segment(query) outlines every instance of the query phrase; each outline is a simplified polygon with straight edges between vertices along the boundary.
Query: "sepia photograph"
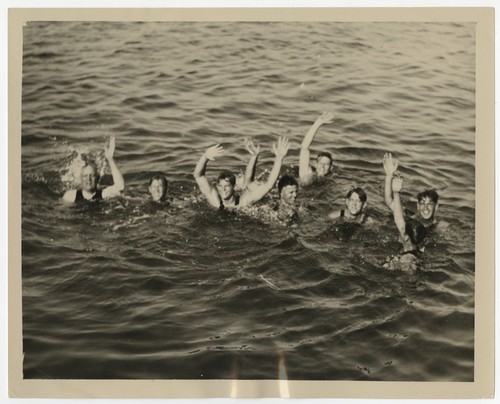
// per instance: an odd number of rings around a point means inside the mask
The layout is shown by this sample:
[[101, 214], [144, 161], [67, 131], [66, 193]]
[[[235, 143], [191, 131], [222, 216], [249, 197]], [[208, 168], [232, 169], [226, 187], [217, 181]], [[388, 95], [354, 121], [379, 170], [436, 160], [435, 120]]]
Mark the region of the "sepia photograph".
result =
[[[79, 11], [30, 18], [18, 9], [20, 84], [19, 134], [8, 133], [19, 145], [20, 268], [9, 268], [19, 282], [20, 374], [23, 381], [55, 380], [208, 381], [299, 382], [477, 382], [477, 271], [493, 276], [492, 232], [484, 231], [487, 265], [478, 266], [478, 200], [478, 145], [481, 136], [493, 140], [493, 132], [478, 131], [478, 65], [478, 23], [493, 15], [493, 10], [475, 9], [472, 18], [426, 18], [406, 12], [395, 18], [379, 13], [376, 18], [353, 19], [331, 10], [306, 10], [283, 17], [279, 12], [220, 14], [215, 10], [178, 14], [164, 9], [160, 19], [153, 13], [99, 13], [92, 18]], [[237, 396], [234, 385], [223, 396]]]

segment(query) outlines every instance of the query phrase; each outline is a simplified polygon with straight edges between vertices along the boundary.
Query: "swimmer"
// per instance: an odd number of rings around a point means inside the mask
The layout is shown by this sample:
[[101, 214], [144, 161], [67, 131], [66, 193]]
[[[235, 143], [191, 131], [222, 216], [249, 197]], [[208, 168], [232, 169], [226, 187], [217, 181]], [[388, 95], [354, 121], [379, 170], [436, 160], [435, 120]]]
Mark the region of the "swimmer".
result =
[[438, 207], [438, 201], [439, 197], [438, 193], [434, 190], [425, 190], [417, 195], [417, 213], [412, 217], [415, 219], [420, 221], [425, 227], [429, 229], [434, 227], [438, 225], [444, 225], [444, 223], [438, 223], [436, 216], [437, 211]]
[[301, 208], [297, 207], [296, 203], [296, 199], [298, 191], [299, 184], [295, 178], [289, 175], [283, 175], [278, 184], [279, 199], [279, 203], [276, 209], [277, 214], [277, 218], [281, 221], [294, 221], [298, 220], [298, 215]]
[[[393, 269], [412, 270], [416, 269], [416, 265], [421, 251], [421, 245], [426, 235], [426, 229], [423, 224], [416, 220], [405, 220], [400, 196], [404, 183], [403, 179], [400, 175], [396, 174], [397, 162], [393, 160], [391, 153], [385, 153], [383, 163], [386, 174], [385, 186], [386, 202], [393, 212], [393, 216], [399, 235], [398, 241], [401, 243], [403, 248], [401, 253], [395, 256], [383, 266], [386, 268]], [[389, 192], [390, 199], [386, 197]]]
[[310, 164], [310, 152], [309, 147], [322, 124], [327, 124], [333, 122], [334, 115], [329, 112], [325, 112], [319, 117], [311, 127], [305, 136], [301, 145], [299, 165], [299, 177], [302, 185], [309, 185], [317, 178], [323, 177], [331, 173], [333, 166], [333, 158], [329, 152], [319, 152], [316, 161], [316, 167], [312, 167]]
[[[443, 229], [447, 226], [447, 223], [438, 223], [436, 216], [439, 196], [437, 192], [433, 190], [425, 190], [417, 195], [417, 212], [412, 217], [412, 219], [417, 220], [423, 224], [428, 229], [438, 226]], [[393, 202], [391, 188], [391, 180], [398, 167], [398, 162], [393, 159], [391, 153], [386, 153], [384, 156], [384, 168], [386, 172], [385, 187], [385, 203], [392, 209]]]
[[345, 199], [346, 209], [343, 209], [332, 212], [327, 216], [331, 219], [341, 219], [347, 222], [363, 224], [365, 223], [369, 224], [373, 224], [373, 219], [366, 214], [366, 206], [367, 196], [364, 190], [360, 187], [357, 187], [350, 190], [346, 195]]
[[166, 199], [168, 187], [168, 182], [165, 176], [161, 174], [157, 174], [150, 178], [148, 189], [153, 201], [158, 202], [164, 202]]
[[193, 174], [196, 181], [202, 193], [212, 207], [223, 210], [227, 208], [246, 207], [251, 206], [262, 199], [273, 187], [278, 177], [281, 168], [282, 162], [288, 151], [289, 147], [289, 143], [287, 138], [280, 137], [277, 145], [273, 143], [273, 151], [275, 155], [275, 160], [269, 176], [265, 183], [247, 187], [240, 196], [235, 193], [236, 177], [230, 172], [224, 171], [217, 177], [216, 187], [212, 186], [207, 179], [205, 173], [208, 162], [214, 160], [219, 156], [223, 154], [223, 147], [219, 144], [208, 148], [198, 162]]
[[88, 162], [81, 168], [81, 189], [67, 191], [63, 196], [63, 200], [70, 203], [87, 200], [90, 201], [94, 201], [112, 198], [120, 195], [124, 188], [124, 180], [114, 160], [115, 142], [115, 136], [110, 137], [109, 145], [104, 152], [113, 177], [113, 185], [98, 190], [97, 185], [99, 181], [99, 176], [96, 165]]

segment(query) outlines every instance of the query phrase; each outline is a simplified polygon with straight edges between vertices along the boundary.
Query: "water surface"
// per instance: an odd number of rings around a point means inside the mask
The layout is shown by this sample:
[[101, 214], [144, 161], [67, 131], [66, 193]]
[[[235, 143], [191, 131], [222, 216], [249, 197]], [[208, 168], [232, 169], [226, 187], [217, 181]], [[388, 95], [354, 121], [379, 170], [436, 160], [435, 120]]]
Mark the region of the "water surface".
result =
[[[294, 23], [182, 22], [175, 23], [31, 22], [24, 29], [22, 124], [22, 249], [24, 378], [57, 379], [277, 379], [280, 357], [285, 359], [287, 377], [296, 380], [360, 380], [473, 381], [474, 363], [475, 119], [475, 25], [467, 23]], [[246, 135], [264, 148], [257, 169], [259, 176], [272, 165], [271, 143], [280, 135], [290, 136], [292, 146], [281, 171], [296, 174], [300, 142], [314, 120], [326, 109], [337, 115], [334, 123], [321, 128], [311, 151], [330, 150], [336, 162], [333, 177], [300, 191], [299, 200], [310, 209], [297, 227], [285, 227], [248, 215], [215, 212], [201, 199], [191, 173], [206, 147], [219, 142], [226, 148], [225, 156], [210, 164], [207, 173], [211, 179], [224, 167], [241, 174], [249, 157], [242, 143]], [[441, 196], [438, 217], [449, 224], [449, 231], [430, 237], [419, 271], [411, 274], [383, 271], [380, 263], [400, 249], [389, 211], [384, 205], [382, 155], [389, 150], [398, 157], [407, 186], [403, 196], [407, 209], [415, 209], [415, 194], [426, 188], [436, 188]], [[121, 198], [89, 206], [64, 206], [59, 199], [65, 190], [76, 186], [81, 153], [100, 158], [108, 135], [116, 136], [116, 161], [125, 177], [126, 189]], [[366, 189], [370, 211], [378, 224], [365, 228], [338, 226], [324, 219], [329, 211], [342, 207], [344, 194], [354, 185]], [[148, 200], [147, 182], [152, 171], [167, 172], [172, 196], [184, 206], [157, 207]], [[263, 203], [272, 204], [278, 196], [275, 189]], [[111, 183], [107, 169], [101, 184]]]

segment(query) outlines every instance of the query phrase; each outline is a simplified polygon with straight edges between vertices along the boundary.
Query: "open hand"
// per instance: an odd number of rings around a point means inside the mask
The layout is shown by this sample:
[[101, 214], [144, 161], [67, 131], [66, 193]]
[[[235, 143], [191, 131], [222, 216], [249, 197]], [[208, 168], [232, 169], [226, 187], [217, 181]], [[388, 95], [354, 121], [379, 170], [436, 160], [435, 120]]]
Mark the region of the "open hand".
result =
[[403, 188], [404, 182], [403, 177], [399, 176], [395, 176], [392, 180], [392, 191], [395, 193], [400, 193]]
[[383, 165], [386, 175], [391, 176], [395, 173], [398, 167], [398, 163], [397, 158], [393, 160], [392, 155], [391, 153], [385, 153], [384, 156], [383, 161]]
[[109, 160], [113, 159], [115, 148], [115, 138], [114, 136], [110, 136], [109, 143], [108, 147], [104, 150], [105, 157]]
[[273, 151], [276, 157], [280, 158], [284, 158], [286, 155], [288, 151], [289, 147], [289, 141], [287, 137], [282, 137], [280, 136], [278, 140], [278, 144], [273, 143]]
[[330, 112], [324, 112], [318, 119], [317, 117], [317, 122], [321, 124], [325, 124], [332, 123], [334, 118], [334, 115]]
[[205, 152], [205, 157], [209, 160], [215, 160], [215, 158], [223, 154], [223, 147], [219, 144], [218, 144], [208, 148]]
[[244, 144], [247, 151], [253, 156], [258, 155], [260, 152], [260, 147], [258, 144], [256, 147], [251, 139], [252, 138], [246, 137], [248, 138], [245, 138]]

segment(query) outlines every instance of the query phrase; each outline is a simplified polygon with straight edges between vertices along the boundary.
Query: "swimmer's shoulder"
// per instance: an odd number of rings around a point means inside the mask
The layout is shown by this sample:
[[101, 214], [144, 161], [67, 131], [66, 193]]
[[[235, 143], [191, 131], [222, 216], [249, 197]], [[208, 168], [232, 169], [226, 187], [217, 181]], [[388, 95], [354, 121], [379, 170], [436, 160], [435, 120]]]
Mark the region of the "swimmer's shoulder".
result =
[[365, 217], [363, 221], [363, 223], [370, 226], [376, 224], [376, 220], [371, 216], [367, 215], [365, 215]]
[[429, 235], [430, 234], [441, 234], [445, 233], [449, 230], [450, 224], [450, 223], [441, 220], [437, 220], [432, 223], [428, 225], [424, 224]]
[[76, 199], [77, 191], [76, 189], [74, 189], [66, 191], [62, 198], [64, 202], [70, 203], [74, 203]]
[[297, 213], [302, 214], [307, 214], [311, 211], [311, 207], [303, 203], [302, 202], [296, 210]]
[[438, 232], [444, 232], [448, 231], [450, 227], [450, 223], [442, 220], [440, 220], [436, 222], [435, 227]]
[[100, 189], [102, 198], [105, 199], [109, 199], [121, 196], [122, 192], [122, 190], [118, 188], [118, 187], [114, 185], [110, 185]]
[[328, 214], [328, 218], [334, 220], [338, 219], [343, 216], [343, 210], [337, 210], [333, 211]]

